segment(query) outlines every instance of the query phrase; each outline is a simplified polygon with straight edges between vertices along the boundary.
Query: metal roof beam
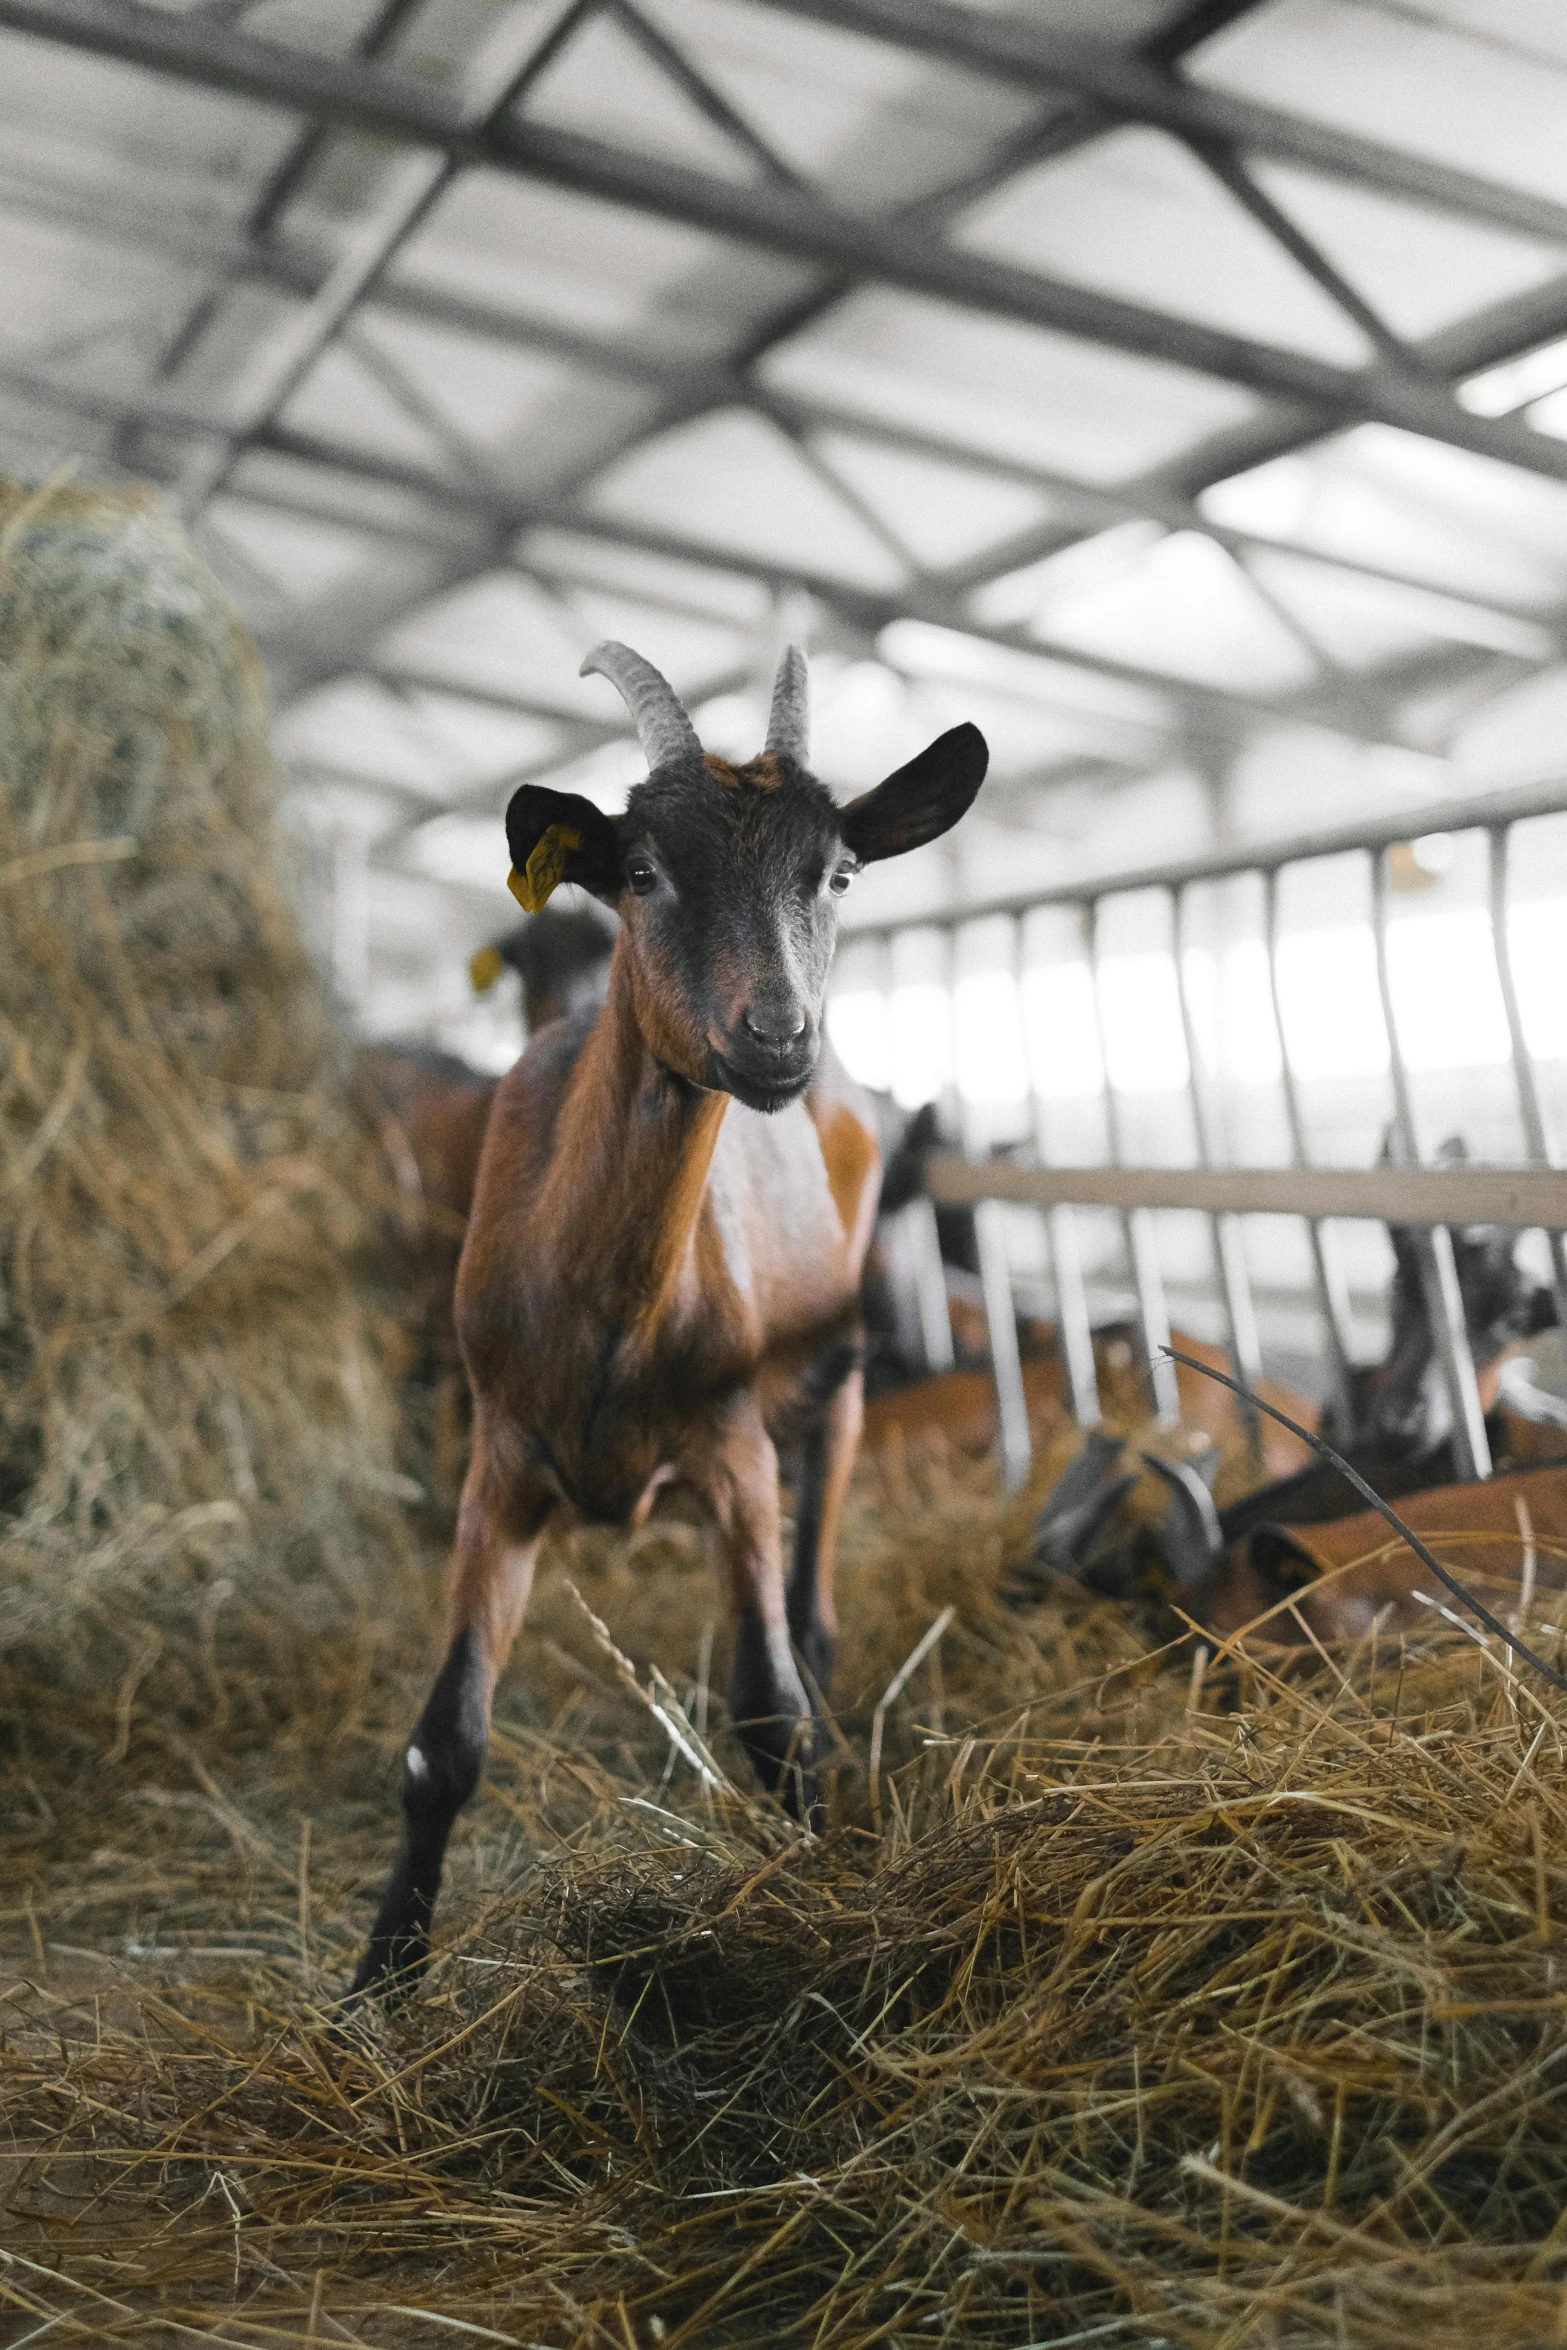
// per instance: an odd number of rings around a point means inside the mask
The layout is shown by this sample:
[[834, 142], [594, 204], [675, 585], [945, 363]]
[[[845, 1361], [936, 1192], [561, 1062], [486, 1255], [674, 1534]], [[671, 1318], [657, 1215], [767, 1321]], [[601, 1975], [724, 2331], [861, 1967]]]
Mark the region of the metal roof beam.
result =
[[[1285, 555], [1377, 584], [1439, 597], [1497, 617], [1503, 631], [1535, 630], [1541, 659], [1567, 640], [1567, 625], [1524, 606], [1485, 596], [1465, 596], [1429, 578], [1258, 531], [1228, 525], [1209, 517], [1193, 499], [1152, 486], [1121, 490], [985, 451], [946, 435], [879, 419], [819, 400], [766, 389], [720, 370], [688, 371], [653, 357], [649, 362], [649, 381], [705, 382], [712, 405], [747, 404], [796, 431], [835, 431], [885, 447], [1038, 490], [1065, 508], [1053, 521], [1031, 528], [938, 576], [949, 594], [971, 589], [1055, 551], [1060, 525], [1090, 530], [1128, 519], [1151, 519], [1169, 530], [1194, 530], [1235, 553], [1255, 551]], [[114, 423], [216, 435], [223, 429], [215, 416], [154, 393], [145, 399], [97, 391], [14, 367], [0, 367], [0, 395], [11, 388], [19, 397]], [[291, 446], [289, 455], [423, 497], [432, 496], [432, 479], [370, 472], [356, 453], [314, 443], [307, 453]], [[411, 533], [356, 515], [328, 514], [321, 515], [372, 535], [407, 536]], [[635, 374], [640, 361], [626, 345], [604, 350], [605, 361]], [[272, 494], [239, 484], [229, 494], [277, 504]], [[431, 524], [449, 538], [453, 515], [431, 513]], [[468, 487], [490, 512], [493, 492], [470, 481]], [[263, 435], [256, 445], [262, 452], [277, 451], [276, 436]], [[287, 502], [289, 511], [312, 512], [303, 500]], [[587, 338], [569, 335], [574, 357]], [[1527, 652], [1498, 638], [1498, 649]]]
[[[1381, 368], [1353, 371], [938, 243], [890, 224], [842, 212], [790, 187], [725, 181], [512, 116], [479, 126], [465, 120], [446, 96], [373, 64], [307, 55], [128, 0], [0, 0], [0, 24], [189, 82], [342, 123], [445, 155], [451, 167], [482, 164], [835, 270], [846, 270], [929, 298], [1181, 366], [1313, 409], [1327, 423], [1372, 419], [1559, 478], [1567, 478], [1567, 446], [1510, 421], [1472, 417], [1443, 388]], [[890, 0], [901, 18], [906, 0]]]
[[1032, 90], [1067, 89], [1096, 103], [1117, 120], [1148, 123], [1186, 140], [1223, 144], [1292, 163], [1425, 205], [1558, 242], [1567, 240], [1567, 207], [1549, 198], [1323, 123], [1177, 78], [1131, 51], [1055, 30], [1035, 16], [968, 8], [951, 0], [762, 0], [781, 13], [804, 16]]
[[[276, 424], [257, 432], [251, 447], [425, 498], [449, 521], [453, 512], [466, 512], [494, 533], [492, 562], [505, 562], [507, 539], [532, 527], [549, 526], [786, 588], [802, 587], [861, 626], [878, 629], [901, 617], [921, 619], [971, 637], [1154, 692], [1229, 736], [1239, 721], [1249, 726], [1292, 718], [1312, 720], [1359, 740], [1397, 741], [1396, 734], [1355, 723], [1338, 696], [1292, 697], [1279, 703], [1193, 682], [1012, 629], [981, 626], [941, 581], [912, 582], [902, 593], [867, 591], [832, 575], [757, 557], [578, 508], [567, 498], [532, 499], [496, 488], [479, 490], [406, 464], [328, 443]], [[76, 403], [86, 412], [117, 421], [212, 434], [213, 420], [160, 397], [126, 400], [89, 392]], [[329, 672], [319, 668], [308, 644], [286, 653], [296, 691]], [[486, 566], [481, 552], [453, 564], [454, 577]], [[327, 658], [330, 671], [354, 666], [353, 657], [335, 646]], [[422, 604], [441, 592], [439, 583], [418, 597]]]

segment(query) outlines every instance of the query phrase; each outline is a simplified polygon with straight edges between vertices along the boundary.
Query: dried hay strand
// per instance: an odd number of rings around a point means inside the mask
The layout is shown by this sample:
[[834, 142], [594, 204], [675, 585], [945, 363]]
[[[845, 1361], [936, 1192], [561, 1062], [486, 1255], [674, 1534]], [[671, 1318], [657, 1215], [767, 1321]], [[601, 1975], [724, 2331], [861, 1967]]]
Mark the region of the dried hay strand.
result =
[[[12, 2151], [0, 2280], [14, 2335], [140, 2343], [609, 2346], [1164, 2344], [1187, 2350], [1536, 2346], [1561, 2339], [1567, 2300], [1567, 1933], [1554, 1833], [1567, 1811], [1567, 1704], [1452, 1627], [1343, 1652], [1152, 1650], [1123, 1610], [1064, 1586], [1022, 1616], [995, 1602], [1044, 1484], [1010, 1504], [976, 1468], [889, 1495], [862, 1484], [844, 1537], [843, 1750], [830, 1833], [814, 1844], [751, 1796], [717, 1701], [711, 1574], [682, 1527], [574, 1539], [548, 1565], [500, 1715], [485, 1793], [460, 1830], [436, 1965], [404, 2008], [334, 2038], [330, 2005], [358, 1944], [385, 1844], [397, 1693], [338, 1691], [261, 1755], [134, 1726], [130, 1766], [91, 1792], [68, 1769], [40, 1777], [10, 1839], [12, 1979], [0, 2002], [0, 2102]], [[947, 1628], [888, 1711], [879, 1833], [863, 1775], [871, 1716], [925, 1631], [950, 1608]], [[683, 1709], [677, 1742], [651, 1700]]]
[[0, 480], [0, 1579], [0, 1650], [26, 1647], [23, 1682], [153, 1670], [206, 1707], [203, 1655], [247, 1620], [292, 1612], [301, 1635], [361, 1610], [372, 1578], [409, 1555], [391, 1499], [393, 1414], [348, 1259], [365, 1223], [372, 1157], [344, 1109], [342, 1056], [288, 900], [261, 666], [241, 622], [176, 525], [149, 493], [51, 485], [32, 493]]

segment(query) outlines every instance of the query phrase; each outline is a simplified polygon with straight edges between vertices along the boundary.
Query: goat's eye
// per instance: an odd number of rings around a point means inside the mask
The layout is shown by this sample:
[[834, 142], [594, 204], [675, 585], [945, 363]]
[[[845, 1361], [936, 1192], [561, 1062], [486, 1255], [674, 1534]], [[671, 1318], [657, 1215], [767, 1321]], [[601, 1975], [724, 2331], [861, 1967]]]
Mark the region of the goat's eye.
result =
[[634, 893], [640, 896], [647, 896], [656, 887], [658, 879], [657, 870], [646, 857], [634, 856], [629, 860], [626, 870], [627, 881]]
[[835, 896], [841, 896], [847, 891], [853, 878], [853, 870], [842, 866], [831, 875], [828, 886]]

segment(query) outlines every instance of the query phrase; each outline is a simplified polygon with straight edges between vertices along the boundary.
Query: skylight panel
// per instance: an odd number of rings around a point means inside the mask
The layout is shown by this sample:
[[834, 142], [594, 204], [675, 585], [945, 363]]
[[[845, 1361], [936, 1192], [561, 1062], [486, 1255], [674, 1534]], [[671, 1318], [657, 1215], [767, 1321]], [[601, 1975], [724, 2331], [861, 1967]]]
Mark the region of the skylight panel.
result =
[[1196, 533], [1172, 533], [1121, 574], [1052, 604], [1046, 625], [1035, 622], [1035, 632], [1057, 643], [1163, 670], [1194, 681], [1256, 693], [1285, 692], [1308, 686], [1317, 676], [1317, 664], [1289, 629], [1270, 609], [1229, 554]]
[[800, 175], [838, 201], [886, 209], [932, 193], [963, 177], [1039, 114], [1039, 99], [1026, 92], [846, 31], [729, 0], [650, 0], [650, 12], [701, 66], [705, 75]]
[[1047, 496], [1029, 485], [831, 430], [812, 437], [827, 463], [878, 513], [922, 566], [937, 569], [958, 565], [1043, 522], [1053, 509]]
[[596, 373], [494, 338], [469, 336], [380, 309], [354, 326], [350, 347], [357, 365], [375, 372], [383, 392], [438, 439], [442, 470], [521, 489], [541, 485], [590, 462], [600, 451], [619, 444], [655, 414], [656, 391], [620, 377]]
[[1212, 434], [1251, 420], [1261, 407], [1253, 394], [1172, 365], [1093, 346], [1074, 337], [970, 313], [924, 298], [870, 287], [837, 304], [827, 316], [769, 354], [760, 368], [765, 380], [787, 391], [948, 437], [981, 452], [1108, 482], [1160, 465]]
[[618, 149], [660, 156], [691, 170], [731, 179], [753, 180], [762, 169], [755, 155], [711, 120], [610, 13], [591, 15], [569, 38], [527, 94], [524, 117], [609, 143]]
[[1195, 52], [1189, 68], [1194, 78], [1492, 178], [1567, 200], [1567, 144], [1560, 133], [1567, 83], [1555, 66], [1436, 24], [1421, 24], [1409, 11], [1363, 6], [1357, 0], [1272, 0], [1271, 6], [1246, 14]]
[[1257, 157], [1253, 175], [1395, 333], [1414, 339], [1430, 336], [1477, 311], [1551, 280], [1567, 269], [1567, 248], [1401, 200], [1384, 193]]
[[958, 685], [972, 683], [1025, 704], [1097, 714], [1135, 728], [1161, 733], [1177, 722], [1177, 705], [1156, 689], [1133, 684], [1072, 666], [1069, 662], [990, 642], [957, 630], [914, 619], [893, 621], [881, 632], [879, 647], [891, 665]]
[[1242, 473], [1201, 493], [1201, 506], [1219, 521], [1297, 540], [1304, 546], [1415, 574], [1472, 602], [1493, 596], [1513, 604], [1552, 603], [1567, 593], [1567, 487], [1493, 460], [1379, 425], [1363, 425], [1317, 447]]
[[1532, 402], [1567, 386], [1567, 337], [1561, 337], [1477, 374], [1458, 387], [1457, 398], [1474, 413], [1486, 416], [1504, 416], [1526, 408]]
[[682, 696], [746, 661], [753, 643], [745, 632], [688, 615], [678, 614], [601, 589], [578, 587], [567, 591], [572, 611], [579, 620], [590, 644], [608, 638], [630, 644], [662, 671]]
[[560, 527], [548, 527], [528, 532], [520, 543], [519, 556], [528, 569], [591, 584], [706, 616], [749, 626], [761, 625], [772, 609], [773, 593], [765, 584], [748, 579], [732, 568], [718, 568], [618, 544]]
[[967, 215], [954, 240], [964, 246], [1265, 342], [1293, 347], [1345, 366], [1363, 365], [1373, 354], [1367, 337], [1192, 154], [1159, 130], [1128, 126], [1020, 175]]
[[1550, 657], [1553, 641], [1546, 629], [1457, 599], [1335, 570], [1309, 559], [1259, 550], [1248, 558], [1249, 567], [1284, 607], [1293, 612], [1332, 658], [1351, 669], [1369, 669], [1444, 642], [1473, 645], [1531, 662]]
[[592, 641], [577, 615], [530, 582], [513, 574], [493, 573], [438, 600], [390, 631], [378, 647], [378, 658], [390, 667], [415, 669], [460, 691], [464, 683], [539, 706], [539, 710], [602, 719], [603, 706], [577, 671]]
[[693, 230], [486, 168], [465, 172], [401, 253], [390, 274], [399, 285], [427, 285], [603, 336], [634, 330], [644, 346], [692, 363], [727, 352], [751, 322], [766, 318], [817, 281], [817, 271]]
[[890, 590], [904, 584], [907, 568], [811, 467], [780, 431], [764, 419], [737, 409], [672, 430], [633, 451], [599, 478], [588, 501], [597, 513], [754, 557], [761, 563], [829, 574], [867, 587]]

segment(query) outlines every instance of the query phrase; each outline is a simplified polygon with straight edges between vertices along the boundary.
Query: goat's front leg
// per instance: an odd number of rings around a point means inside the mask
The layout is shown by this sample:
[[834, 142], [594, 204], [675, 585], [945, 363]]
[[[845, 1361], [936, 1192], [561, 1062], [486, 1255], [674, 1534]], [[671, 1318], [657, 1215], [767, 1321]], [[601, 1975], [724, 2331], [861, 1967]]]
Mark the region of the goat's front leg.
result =
[[478, 1785], [485, 1755], [493, 1689], [523, 1619], [542, 1528], [553, 1504], [548, 1491], [531, 1480], [502, 1480], [487, 1458], [482, 1427], [478, 1427], [459, 1511], [456, 1542], [448, 1575], [448, 1641], [445, 1659], [405, 1751], [402, 1800], [406, 1831], [351, 1991], [381, 1993], [415, 1975], [428, 1959], [430, 1926], [453, 1822]]
[[720, 1530], [734, 1621], [734, 1650], [729, 1695], [732, 1718], [760, 1779], [797, 1816], [811, 1820], [816, 1810], [816, 1727], [810, 1702], [791, 1650], [783, 1569], [777, 1456], [754, 1396], [737, 1402], [701, 1462], [686, 1473], [706, 1494]]

